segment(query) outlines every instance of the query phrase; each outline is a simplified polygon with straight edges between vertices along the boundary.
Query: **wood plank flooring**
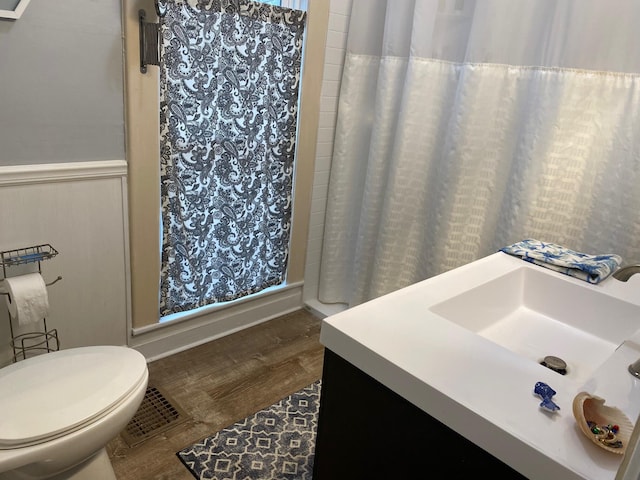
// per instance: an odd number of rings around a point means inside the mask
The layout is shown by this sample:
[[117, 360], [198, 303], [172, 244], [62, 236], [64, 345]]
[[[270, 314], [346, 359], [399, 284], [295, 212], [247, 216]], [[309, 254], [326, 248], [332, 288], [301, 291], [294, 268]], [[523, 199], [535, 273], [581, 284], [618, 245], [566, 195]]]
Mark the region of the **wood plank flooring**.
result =
[[167, 393], [186, 413], [191, 419], [134, 447], [129, 447], [119, 435], [106, 446], [118, 480], [193, 480], [193, 477], [177, 458], [176, 452], [232, 424], [319, 379], [322, 372], [323, 347], [319, 342], [320, 320], [305, 310], [295, 312], [149, 364], [150, 384]]

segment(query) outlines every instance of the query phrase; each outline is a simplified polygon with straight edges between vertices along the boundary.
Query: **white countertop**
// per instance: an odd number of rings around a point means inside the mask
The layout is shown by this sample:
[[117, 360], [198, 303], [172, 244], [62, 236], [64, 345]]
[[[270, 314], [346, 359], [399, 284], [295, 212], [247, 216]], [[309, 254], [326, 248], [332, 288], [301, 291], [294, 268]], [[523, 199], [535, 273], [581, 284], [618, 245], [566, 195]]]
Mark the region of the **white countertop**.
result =
[[[640, 412], [640, 382], [627, 373], [627, 366], [640, 358], [640, 335], [635, 335], [634, 342], [625, 342], [599, 367], [585, 379], [578, 381], [558, 374], [538, 364], [429, 311], [429, 307], [494, 278], [524, 267], [542, 270], [551, 275], [590, 289], [594, 289], [635, 305], [640, 305], [640, 281], [620, 282], [610, 277], [597, 286], [528, 263], [503, 253], [496, 254], [326, 318], [322, 325], [321, 342], [328, 348], [423, 410], [529, 478], [596, 479], [614, 479], [623, 456], [606, 452], [592, 443], [579, 431], [572, 413], [572, 400], [578, 392], [586, 391], [604, 398], [607, 405], [619, 407], [634, 424]], [[532, 393], [537, 381], [545, 382], [557, 392], [553, 399], [562, 409], [553, 415], [539, 408], [540, 398]]]

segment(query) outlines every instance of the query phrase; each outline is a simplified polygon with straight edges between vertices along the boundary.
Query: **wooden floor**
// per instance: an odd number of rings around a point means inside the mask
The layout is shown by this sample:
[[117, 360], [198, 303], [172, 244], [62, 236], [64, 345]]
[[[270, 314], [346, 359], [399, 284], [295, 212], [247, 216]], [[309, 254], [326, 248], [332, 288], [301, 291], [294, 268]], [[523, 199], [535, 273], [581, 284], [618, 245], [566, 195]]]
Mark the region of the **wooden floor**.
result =
[[106, 446], [118, 480], [190, 480], [194, 478], [178, 459], [176, 452], [232, 424], [319, 379], [322, 371], [323, 347], [319, 342], [320, 320], [305, 311], [301, 310], [149, 364], [150, 384], [167, 393], [186, 413], [190, 420], [131, 448], [119, 436]]

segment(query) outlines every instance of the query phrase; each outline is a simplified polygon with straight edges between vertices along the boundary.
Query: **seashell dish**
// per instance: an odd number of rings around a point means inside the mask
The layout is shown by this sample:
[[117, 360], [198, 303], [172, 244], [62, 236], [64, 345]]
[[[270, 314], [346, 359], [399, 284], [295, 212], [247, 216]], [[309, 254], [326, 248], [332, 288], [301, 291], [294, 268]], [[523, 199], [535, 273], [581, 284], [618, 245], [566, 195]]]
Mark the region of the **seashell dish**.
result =
[[593, 443], [610, 452], [620, 455], [624, 454], [632, 433], [634, 425], [622, 411], [616, 407], [604, 406], [606, 400], [582, 391], [573, 399], [573, 414], [580, 429]]

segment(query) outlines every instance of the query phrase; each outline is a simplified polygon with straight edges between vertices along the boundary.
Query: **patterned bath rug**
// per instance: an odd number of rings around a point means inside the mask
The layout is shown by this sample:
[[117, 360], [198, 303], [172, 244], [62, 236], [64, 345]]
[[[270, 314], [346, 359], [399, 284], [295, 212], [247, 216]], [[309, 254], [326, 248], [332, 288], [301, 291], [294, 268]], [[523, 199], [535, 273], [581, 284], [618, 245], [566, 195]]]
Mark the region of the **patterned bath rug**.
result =
[[178, 452], [177, 456], [198, 480], [311, 480], [312, 476], [321, 382], [317, 381], [301, 390], [197, 443]]

